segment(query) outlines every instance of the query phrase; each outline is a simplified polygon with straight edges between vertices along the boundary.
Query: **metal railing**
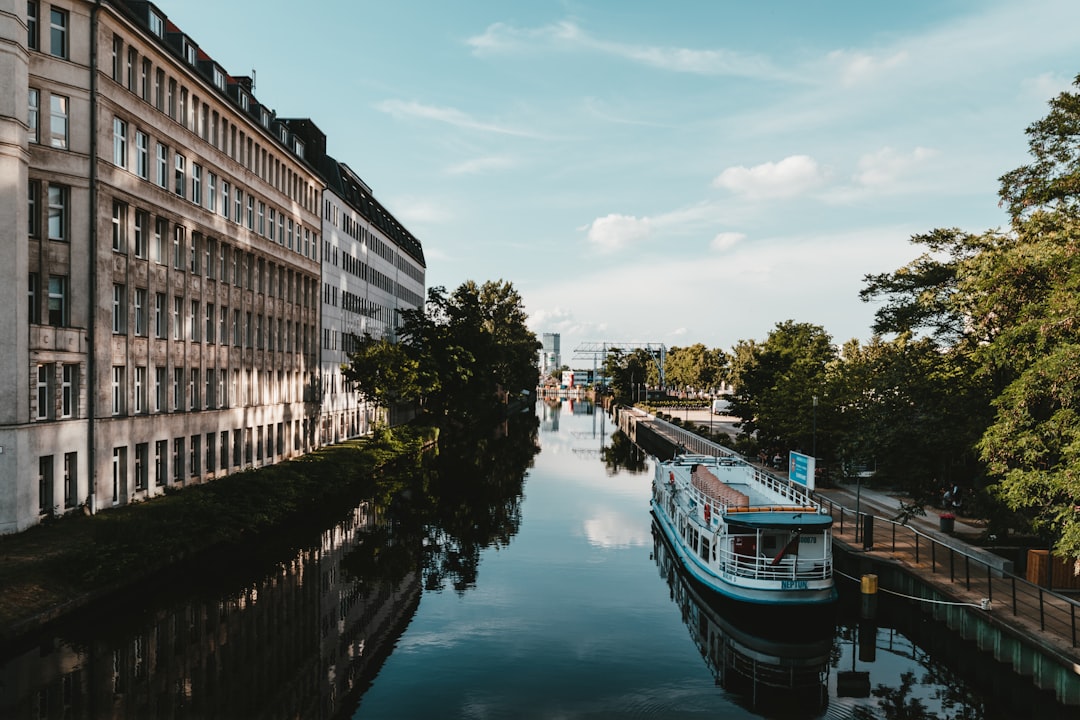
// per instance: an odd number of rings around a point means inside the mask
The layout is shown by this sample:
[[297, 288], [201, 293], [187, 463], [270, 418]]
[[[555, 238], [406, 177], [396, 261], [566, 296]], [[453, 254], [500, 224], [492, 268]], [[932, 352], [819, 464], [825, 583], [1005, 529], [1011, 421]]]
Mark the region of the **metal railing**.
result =
[[[855, 511], [820, 496], [819, 501], [834, 519], [833, 532], [835, 537], [855, 545], [862, 543], [863, 549], [889, 553], [909, 566], [930, 574], [938, 581], [952, 585], [957, 594], [979, 605], [985, 599], [998, 618], [1008, 622], [998, 611], [1004, 609], [1014, 620], [1037, 626], [1038, 630], [1063, 640], [1072, 648], [1080, 647], [1080, 601], [1049, 590], [907, 525], [868, 513]], [[869, 544], [859, 533], [866, 517], [873, 517], [874, 524], [888, 529], [885, 533], [874, 532], [875, 539]]]

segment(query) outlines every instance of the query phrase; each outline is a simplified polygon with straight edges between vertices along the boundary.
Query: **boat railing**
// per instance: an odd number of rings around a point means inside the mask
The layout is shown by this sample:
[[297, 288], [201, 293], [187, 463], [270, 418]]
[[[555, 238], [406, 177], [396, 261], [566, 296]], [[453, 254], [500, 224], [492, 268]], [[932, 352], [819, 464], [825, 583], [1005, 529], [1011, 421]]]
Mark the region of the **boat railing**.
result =
[[831, 557], [809, 559], [793, 558], [784, 558], [774, 564], [773, 559], [763, 555], [752, 556], [728, 550], [722, 550], [717, 554], [721, 570], [739, 577], [764, 580], [823, 580], [832, 577], [832, 562]]

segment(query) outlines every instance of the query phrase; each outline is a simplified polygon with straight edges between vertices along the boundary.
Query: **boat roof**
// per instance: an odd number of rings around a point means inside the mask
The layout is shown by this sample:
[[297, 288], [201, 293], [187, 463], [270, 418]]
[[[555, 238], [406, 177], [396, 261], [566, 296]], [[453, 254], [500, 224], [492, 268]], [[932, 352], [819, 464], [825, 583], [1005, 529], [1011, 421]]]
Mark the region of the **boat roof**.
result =
[[724, 521], [731, 526], [739, 526], [752, 529], [778, 528], [789, 529], [804, 529], [815, 530], [829, 528], [834, 520], [830, 515], [822, 514], [809, 509], [798, 511], [757, 511], [751, 510], [732, 512], [730, 510], [724, 514]]

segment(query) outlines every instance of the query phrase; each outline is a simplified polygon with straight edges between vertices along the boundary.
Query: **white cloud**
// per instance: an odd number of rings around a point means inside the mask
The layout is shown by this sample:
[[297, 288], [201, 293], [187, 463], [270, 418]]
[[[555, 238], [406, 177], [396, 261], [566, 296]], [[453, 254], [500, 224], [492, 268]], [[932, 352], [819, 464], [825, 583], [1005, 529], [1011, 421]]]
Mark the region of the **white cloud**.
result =
[[906, 174], [924, 164], [938, 154], [936, 150], [919, 146], [909, 153], [903, 154], [890, 147], [884, 147], [874, 153], [863, 155], [858, 162], [858, 171], [855, 177], [857, 183], [864, 186], [875, 187], [890, 185]]
[[433, 200], [408, 196], [399, 197], [393, 200], [394, 215], [407, 226], [411, 223], [424, 224], [442, 223], [452, 220], [454, 216], [453, 212]]
[[710, 249], [718, 251], [724, 251], [730, 249], [747, 238], [745, 234], [737, 232], [721, 232], [716, 235], [710, 243]]
[[396, 118], [405, 118], [410, 117], [431, 120], [461, 128], [491, 133], [508, 135], [520, 137], [539, 137], [534, 133], [529, 131], [489, 122], [480, 121], [457, 109], [427, 105], [413, 101], [387, 100], [376, 104], [377, 109]]
[[715, 187], [727, 189], [737, 194], [753, 198], [772, 198], [796, 196], [820, 186], [825, 181], [825, 174], [814, 159], [805, 155], [792, 155], [777, 163], [769, 162], [749, 168], [742, 166], [730, 167], [721, 172], [712, 182]]
[[617, 214], [610, 214], [593, 221], [588, 227], [587, 237], [589, 242], [599, 247], [605, 251], [615, 251], [647, 239], [652, 232], [652, 221], [648, 218], [640, 218]]

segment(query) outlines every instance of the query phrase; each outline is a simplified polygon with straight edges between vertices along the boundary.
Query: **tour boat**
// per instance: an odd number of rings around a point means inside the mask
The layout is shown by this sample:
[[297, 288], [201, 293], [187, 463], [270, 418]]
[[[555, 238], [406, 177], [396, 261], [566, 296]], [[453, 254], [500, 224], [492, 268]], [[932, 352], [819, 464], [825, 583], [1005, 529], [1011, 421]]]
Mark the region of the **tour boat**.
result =
[[681, 564], [694, 579], [715, 592], [746, 603], [769, 605], [826, 605], [837, 599], [833, 576], [831, 532], [832, 519], [802, 488], [768, 473], [737, 457], [681, 454], [666, 462], [654, 458], [655, 473], [651, 506], [658, 525], [671, 544]]

